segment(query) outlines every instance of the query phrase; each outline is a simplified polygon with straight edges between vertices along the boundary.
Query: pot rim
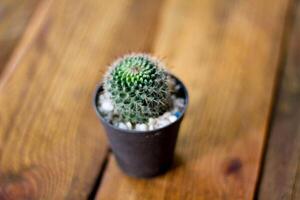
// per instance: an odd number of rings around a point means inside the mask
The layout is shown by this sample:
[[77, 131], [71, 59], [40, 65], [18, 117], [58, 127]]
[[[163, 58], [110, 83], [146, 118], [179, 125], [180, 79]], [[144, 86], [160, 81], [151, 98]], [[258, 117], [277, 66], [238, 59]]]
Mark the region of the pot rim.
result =
[[189, 102], [189, 95], [186, 87], [180, 79], [179, 79], [174, 75], [170, 73], [168, 73], [171, 77], [175, 79], [182, 87], [184, 92], [185, 98], [184, 96], [185, 101], [185, 105], [183, 111], [181, 112], [179, 117], [175, 121], [171, 123], [166, 126], [161, 127], [156, 129], [144, 131], [134, 130], [122, 129], [113, 125], [103, 118], [100, 112], [97, 107], [100, 89], [102, 86], [103, 88], [103, 83], [101, 82], [98, 84], [97, 85], [95, 90], [93, 94], [93, 102], [94, 111], [95, 109], [97, 115], [103, 123], [110, 127], [111, 128], [118, 130], [118, 133], [121, 134], [127, 134], [125, 133], [139, 135], [143, 136], [148, 135], [153, 135], [165, 129], [182, 120], [187, 109]]

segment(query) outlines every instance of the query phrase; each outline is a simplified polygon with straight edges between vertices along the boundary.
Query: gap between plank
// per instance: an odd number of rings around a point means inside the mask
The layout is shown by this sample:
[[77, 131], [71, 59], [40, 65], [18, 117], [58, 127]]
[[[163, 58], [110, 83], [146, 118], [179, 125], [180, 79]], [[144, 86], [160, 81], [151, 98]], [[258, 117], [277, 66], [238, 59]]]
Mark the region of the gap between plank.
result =
[[267, 150], [269, 146], [269, 139], [271, 134], [272, 128], [274, 122], [276, 106], [278, 105], [279, 98], [282, 82], [284, 69], [286, 65], [288, 52], [288, 48], [290, 40], [291, 33], [294, 26], [295, 14], [296, 9], [295, 8], [295, 4], [294, 0], [291, 0], [286, 11], [286, 15], [284, 21], [283, 31], [281, 40], [277, 72], [273, 89], [273, 95], [269, 113], [267, 131], [266, 129], [266, 134], [262, 151], [262, 154], [259, 167], [259, 171], [255, 187], [254, 199], [258, 199], [260, 191], [263, 173], [264, 173], [263, 167], [266, 162], [266, 158]]
[[92, 187], [90, 194], [88, 196], [88, 200], [94, 200], [96, 198], [97, 192], [101, 185], [103, 178], [105, 172], [109, 161], [110, 159], [111, 149], [108, 147], [101, 165], [99, 173], [96, 178], [94, 185]]
[[300, 169], [300, 163], [298, 158], [297, 168], [296, 171], [296, 175], [294, 181], [293, 180], [292, 194], [291, 195], [292, 199], [296, 199], [295, 196], [296, 192], [297, 188], [296, 190], [297, 181], [300, 177], [300, 173], [298, 172], [300, 172], [299, 167]]

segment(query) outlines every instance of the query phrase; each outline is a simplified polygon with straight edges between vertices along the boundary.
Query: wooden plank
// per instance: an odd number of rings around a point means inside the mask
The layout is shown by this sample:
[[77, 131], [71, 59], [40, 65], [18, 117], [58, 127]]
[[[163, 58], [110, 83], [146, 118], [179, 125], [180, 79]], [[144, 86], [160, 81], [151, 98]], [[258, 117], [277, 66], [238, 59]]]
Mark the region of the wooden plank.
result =
[[18, 42], [21, 37], [32, 14], [40, 0], [28, 0], [24, 1], [12, 0], [1, 0], [0, 3], [0, 49], [1, 47], [0, 54], [0, 75], [3, 70], [6, 63]]
[[0, 199], [87, 199], [97, 177], [107, 150], [106, 141], [101, 127], [92, 108], [92, 93], [103, 74], [105, 66], [117, 56], [130, 51], [150, 51], [153, 38], [156, 29], [156, 22], [160, 6], [162, 1], [144, 1], [144, 5], [137, 0], [90, 0], [74, 2], [73, 0], [54, 0], [53, 2], [46, 0], [39, 8], [28, 31], [22, 40], [21, 47], [11, 63], [16, 66], [12, 73], [5, 73], [5, 79], [0, 90]]
[[151, 180], [139, 180], [125, 176], [116, 165], [115, 159], [111, 155], [103, 181], [97, 195], [97, 199], [126, 199], [131, 200], [146, 199], [168, 199], [172, 200], [191, 199], [252, 199], [258, 175], [268, 120], [278, 63], [285, 19], [289, 2], [280, 0], [224, 1], [212, 0], [200, 1], [194, 0], [188, 1], [170, 0], [165, 4], [154, 51], [154, 54], [164, 57], [167, 64], [175, 75], [179, 76], [187, 86], [190, 94], [190, 104], [182, 125], [176, 150], [176, 159], [174, 167], [169, 173]]
[[300, 2], [296, 0], [295, 9], [295, 17], [293, 20], [292, 29], [287, 54], [287, 59], [285, 63], [283, 76], [279, 91], [279, 95], [274, 113], [274, 118], [272, 122], [269, 141], [265, 160], [265, 164], [263, 169], [261, 186], [259, 189], [259, 199], [268, 200], [293, 200], [300, 199], [300, 59], [299, 55], [300, 47]]

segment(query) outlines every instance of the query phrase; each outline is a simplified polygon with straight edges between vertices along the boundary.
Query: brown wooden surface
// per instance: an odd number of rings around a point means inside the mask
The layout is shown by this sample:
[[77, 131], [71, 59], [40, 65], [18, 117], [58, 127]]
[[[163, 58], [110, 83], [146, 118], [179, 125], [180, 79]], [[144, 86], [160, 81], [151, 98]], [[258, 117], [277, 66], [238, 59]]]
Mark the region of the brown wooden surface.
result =
[[22, 35], [31, 16], [37, 5], [40, 0], [1, 0], [0, 3], [0, 49], [1, 47], [0, 54], [0, 75], [3, 70], [6, 63], [9, 58]]
[[[89, 0], [89, 1], [55, 0], [51, 2], [46, 0], [40, 5], [29, 29], [22, 40], [18, 53], [11, 64], [16, 66], [13, 71], [4, 74], [5, 78], [2, 82], [0, 101], [0, 199], [49, 199], [53, 200], [66, 199], [86, 199], [90, 192], [99, 173], [107, 148], [103, 132], [92, 108], [91, 103], [92, 92], [103, 74], [104, 67], [116, 57], [128, 51], [146, 51], [151, 49], [152, 38], [156, 30], [156, 23], [160, 5], [160, 1], [146, 1], [145, 5], [136, 0], [118, 1], [120, 0], [101, 1]], [[147, 5], [146, 13], [142, 8]]]
[[287, 60], [284, 69], [282, 81], [279, 92], [279, 97], [276, 104], [274, 118], [271, 124], [271, 130], [267, 149], [267, 153], [262, 173], [262, 181], [259, 193], [259, 199], [266, 200], [296, 200], [300, 199], [300, 58], [299, 54], [300, 50], [300, 1], [296, 1], [295, 6], [295, 15], [293, 20], [291, 34], [287, 54]]
[[[278, 70], [285, 46], [286, 19], [292, 0], [254, 0], [250, 1], [234, 0], [227, 1], [211, 0], [89, 0], [83, 1], [61, 0], [35, 0], [17, 1], [5, 0], [0, 2], [0, 187], [0, 200], [41, 199], [94, 199], [97, 191], [97, 199], [111, 200], [184, 199], [253, 199], [259, 185], [258, 199], [300, 199], [299, 144], [299, 84], [299, 10], [296, 15], [289, 44], [288, 59], [280, 92], [280, 96], [271, 129], [270, 142], [267, 134]], [[190, 95], [190, 104], [181, 128], [177, 146], [174, 166], [167, 174], [150, 180], [140, 180], [128, 177], [120, 171], [112, 154], [108, 152], [108, 147], [104, 133], [91, 105], [92, 92], [104, 73], [106, 66], [118, 56], [131, 51], [149, 52], [164, 59], [171, 72], [181, 78], [188, 88]], [[267, 147], [265, 161], [261, 163], [265, 143]], [[262, 168], [262, 183], [258, 178]]]
[[130, 200], [147, 199], [168, 199], [172, 200], [193, 199], [252, 199], [258, 177], [263, 146], [267, 128], [273, 90], [277, 71], [286, 12], [288, 5], [288, 1], [273, 0], [235, 1], [221, 1], [217, 0], [195, 1], [168, 0], [165, 4], [153, 53], [165, 57], [166, 64], [172, 67], [171, 71], [181, 78], [187, 86], [190, 93], [190, 104], [182, 125], [176, 151], [176, 163], [172, 171], [163, 176], [147, 181], [130, 178], [121, 173], [112, 154], [96, 199], [126, 199]]

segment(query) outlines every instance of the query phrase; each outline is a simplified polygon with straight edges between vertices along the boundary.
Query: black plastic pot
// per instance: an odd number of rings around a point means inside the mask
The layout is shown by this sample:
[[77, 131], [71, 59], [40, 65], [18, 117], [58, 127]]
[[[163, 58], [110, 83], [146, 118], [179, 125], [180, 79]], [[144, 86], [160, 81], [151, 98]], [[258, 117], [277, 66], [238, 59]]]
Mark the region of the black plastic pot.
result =
[[102, 84], [98, 86], [94, 95], [94, 101], [93, 99], [94, 108], [105, 129], [113, 152], [119, 165], [124, 172], [130, 176], [148, 178], [164, 173], [171, 166], [178, 133], [180, 125], [185, 113], [188, 102], [188, 93], [182, 82], [174, 76], [171, 76], [182, 86], [177, 94], [185, 99], [185, 108], [176, 121], [164, 127], [149, 131], [140, 131], [120, 129], [120, 128], [114, 126], [105, 120], [101, 115], [97, 107], [99, 95], [103, 90]]

